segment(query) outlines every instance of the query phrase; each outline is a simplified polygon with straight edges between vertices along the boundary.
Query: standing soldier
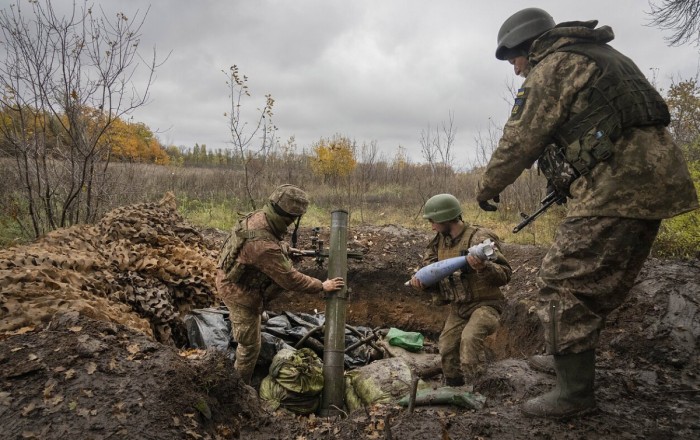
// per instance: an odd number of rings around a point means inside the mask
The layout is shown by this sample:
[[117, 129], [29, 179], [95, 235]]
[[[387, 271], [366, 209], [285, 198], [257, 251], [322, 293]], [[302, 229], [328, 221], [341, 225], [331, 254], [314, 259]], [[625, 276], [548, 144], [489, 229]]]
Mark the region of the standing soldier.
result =
[[216, 281], [218, 293], [230, 312], [233, 338], [238, 343], [234, 367], [246, 383], [250, 383], [261, 346], [261, 316], [266, 302], [282, 290], [315, 293], [335, 291], [345, 286], [342, 277], [324, 281], [305, 275], [293, 268], [289, 255], [289, 246], [282, 240], [292, 222], [298, 228], [300, 218], [306, 211], [309, 202], [306, 192], [295, 186], [287, 184], [278, 187], [270, 196], [263, 208], [243, 216], [225, 242], [220, 255]]
[[[433, 295], [433, 302], [439, 304], [450, 304], [448, 315], [438, 342], [444, 378], [447, 386], [461, 386], [466, 382], [471, 383], [485, 372], [485, 358], [484, 339], [498, 329], [504, 298], [499, 288], [509, 282], [512, 271], [507, 260], [498, 249], [500, 245], [498, 237], [490, 230], [466, 223], [461, 218], [462, 211], [459, 201], [451, 194], [439, 194], [430, 198], [425, 204], [423, 218], [429, 220], [436, 235], [429, 244], [423, 260], [424, 265], [466, 254], [469, 267], [455, 272], [434, 286], [426, 287], [414, 275], [409, 282], [414, 288], [430, 290]], [[491, 239], [496, 245], [497, 258], [493, 261], [483, 261], [467, 252], [470, 247], [487, 239]]]
[[521, 407], [525, 415], [536, 417], [563, 418], [584, 414], [594, 409], [595, 349], [607, 315], [622, 304], [651, 249], [662, 220], [698, 208], [697, 196], [683, 156], [666, 128], [670, 120], [669, 111], [663, 99], [631, 60], [607, 44], [615, 37], [609, 26], [596, 27], [597, 21], [556, 23], [543, 9], [528, 8], [512, 14], [499, 29], [496, 57], [513, 65], [515, 74], [526, 78], [516, 97], [510, 117], [481, 180], [477, 200], [482, 209], [493, 212], [497, 207], [488, 201], [494, 199], [536, 161], [559, 195], [568, 197], [568, 214], [558, 227], [552, 246], [544, 258], [538, 276], [538, 316], [543, 324], [547, 350], [552, 356], [558, 382], [552, 391], [528, 401]]

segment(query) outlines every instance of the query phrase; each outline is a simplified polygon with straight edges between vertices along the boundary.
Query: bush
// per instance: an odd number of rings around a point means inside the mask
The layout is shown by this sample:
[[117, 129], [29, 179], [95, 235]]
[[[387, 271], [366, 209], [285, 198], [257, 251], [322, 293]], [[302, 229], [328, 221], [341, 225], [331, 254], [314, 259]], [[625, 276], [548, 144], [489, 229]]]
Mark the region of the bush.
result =
[[[700, 258], [700, 210], [697, 209], [688, 213], [669, 219], [663, 221], [656, 241], [652, 250], [653, 255], [661, 257], [673, 257], [687, 259], [696, 258]], [[696, 193], [700, 194], [700, 160], [689, 163], [691, 176], [695, 184]]]
[[685, 259], [700, 258], [700, 210], [697, 210], [669, 219], [663, 221], [659, 233], [652, 250], [652, 254], [655, 256], [668, 258], [672, 257]]

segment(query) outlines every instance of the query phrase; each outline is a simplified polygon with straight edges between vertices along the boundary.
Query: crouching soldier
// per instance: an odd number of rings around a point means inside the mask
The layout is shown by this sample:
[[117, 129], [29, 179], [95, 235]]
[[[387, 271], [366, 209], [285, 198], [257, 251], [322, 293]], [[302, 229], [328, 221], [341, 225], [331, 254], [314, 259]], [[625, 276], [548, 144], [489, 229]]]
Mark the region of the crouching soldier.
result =
[[306, 212], [309, 202], [306, 192], [295, 186], [286, 184], [276, 188], [263, 208], [243, 216], [238, 222], [224, 244], [219, 258], [216, 282], [218, 294], [229, 310], [233, 339], [238, 342], [234, 367], [246, 383], [250, 383], [261, 346], [261, 316], [265, 304], [275, 295], [285, 290], [309, 293], [316, 293], [340, 290], [345, 285], [342, 277], [324, 281], [302, 274], [293, 267], [289, 255], [289, 247], [283, 240], [289, 226], [294, 223], [297, 229], [301, 216]]
[[[418, 289], [430, 290], [433, 295], [433, 301], [442, 304], [449, 304], [449, 312], [439, 339], [438, 344], [446, 386], [457, 386], [472, 382], [486, 371], [486, 361], [484, 339], [498, 329], [504, 298], [499, 288], [509, 282], [512, 271], [507, 260], [498, 249], [500, 245], [498, 237], [490, 230], [466, 223], [462, 219], [462, 211], [459, 201], [451, 194], [439, 194], [430, 198], [425, 204], [423, 217], [429, 221], [437, 234], [429, 244], [423, 260], [424, 265], [462, 255], [467, 255], [468, 267], [457, 271], [430, 287], [424, 286], [414, 275], [409, 284]], [[483, 260], [467, 253], [471, 246], [481, 243], [489, 238], [495, 243], [496, 257], [493, 261]]]

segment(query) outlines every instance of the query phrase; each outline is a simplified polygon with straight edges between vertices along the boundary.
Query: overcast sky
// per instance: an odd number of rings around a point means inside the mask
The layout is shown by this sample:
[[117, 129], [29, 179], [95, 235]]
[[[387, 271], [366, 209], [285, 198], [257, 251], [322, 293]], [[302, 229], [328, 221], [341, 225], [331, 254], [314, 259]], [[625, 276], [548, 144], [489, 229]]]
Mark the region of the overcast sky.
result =
[[[666, 89], [673, 79], [695, 77], [700, 59], [697, 46], [668, 47], [664, 38], [669, 32], [650, 27], [647, 0], [544, 0], [540, 1], [396, 0], [96, 0], [111, 15], [118, 9], [130, 17], [149, 11], [142, 33], [142, 48], [146, 56], [154, 46], [161, 59], [171, 52], [168, 60], [158, 69], [148, 105], [134, 113], [134, 119], [149, 126], [164, 144], [191, 147], [197, 142], [211, 149], [228, 147], [230, 139], [225, 113], [230, 107], [225, 72], [234, 63], [247, 78], [252, 97], [243, 103], [250, 111], [263, 105], [267, 93], [275, 98], [274, 120], [282, 142], [294, 135], [298, 149], [308, 148], [320, 138], [341, 134], [361, 143], [375, 142], [385, 158], [392, 159], [401, 145], [415, 163], [423, 161], [420, 149], [420, 132], [448, 121], [452, 113], [456, 132], [455, 147], [458, 165], [467, 165], [474, 156], [475, 136], [488, 131], [490, 120], [501, 126], [509, 114], [508, 89], [523, 82], [514, 76], [510, 64], [495, 59], [497, 29], [508, 16], [524, 7], [535, 6], [548, 10], [556, 22], [598, 19], [600, 25], [611, 25], [616, 36], [611, 45], [631, 57], [648, 77], [655, 76], [657, 86]], [[72, 0], [55, 0], [58, 9], [72, 4]], [[12, 1], [0, 0], [3, 9]]]

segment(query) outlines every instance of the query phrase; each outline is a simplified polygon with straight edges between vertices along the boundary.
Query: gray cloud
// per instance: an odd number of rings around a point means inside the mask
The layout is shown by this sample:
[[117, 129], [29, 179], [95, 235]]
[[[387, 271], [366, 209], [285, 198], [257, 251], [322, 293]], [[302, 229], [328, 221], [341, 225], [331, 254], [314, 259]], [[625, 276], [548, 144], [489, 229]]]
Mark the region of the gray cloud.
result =
[[[172, 52], [166, 63], [158, 70], [149, 105], [138, 110], [132, 117], [158, 131], [162, 142], [177, 145], [205, 144], [210, 148], [226, 148], [229, 135], [225, 116], [230, 106], [224, 71], [234, 64], [248, 77], [252, 98], [244, 103], [249, 111], [264, 105], [264, 94], [271, 93], [276, 100], [274, 121], [282, 141], [294, 135], [300, 148], [338, 133], [364, 143], [376, 142], [381, 152], [391, 159], [401, 144], [414, 161], [422, 161], [419, 143], [421, 130], [447, 121], [452, 112], [457, 133], [457, 160], [464, 165], [473, 156], [476, 133], [488, 131], [490, 119], [501, 125], [509, 112], [508, 85], [517, 86], [521, 81], [513, 76], [511, 66], [494, 58], [496, 34], [504, 19], [527, 4], [513, 0], [487, 2], [398, 0], [293, 0], [241, 0], [221, 1], [153, 0], [143, 30], [142, 47], [146, 56], [154, 46], [161, 57]], [[698, 51], [695, 46], [666, 47], [663, 31], [648, 27], [647, 3], [636, 0], [591, 0], [585, 2], [562, 0], [543, 0], [537, 5], [549, 11], [557, 22], [596, 19], [616, 30], [613, 46], [630, 56], [662, 88], [667, 88], [673, 78], [690, 78], [698, 72]], [[148, 3], [141, 0], [98, 0], [93, 2], [112, 14], [119, 10], [130, 16], [147, 11]], [[54, 1], [56, 8], [69, 7], [71, 0]], [[6, 8], [10, 0], [0, 0], [0, 5]]]

